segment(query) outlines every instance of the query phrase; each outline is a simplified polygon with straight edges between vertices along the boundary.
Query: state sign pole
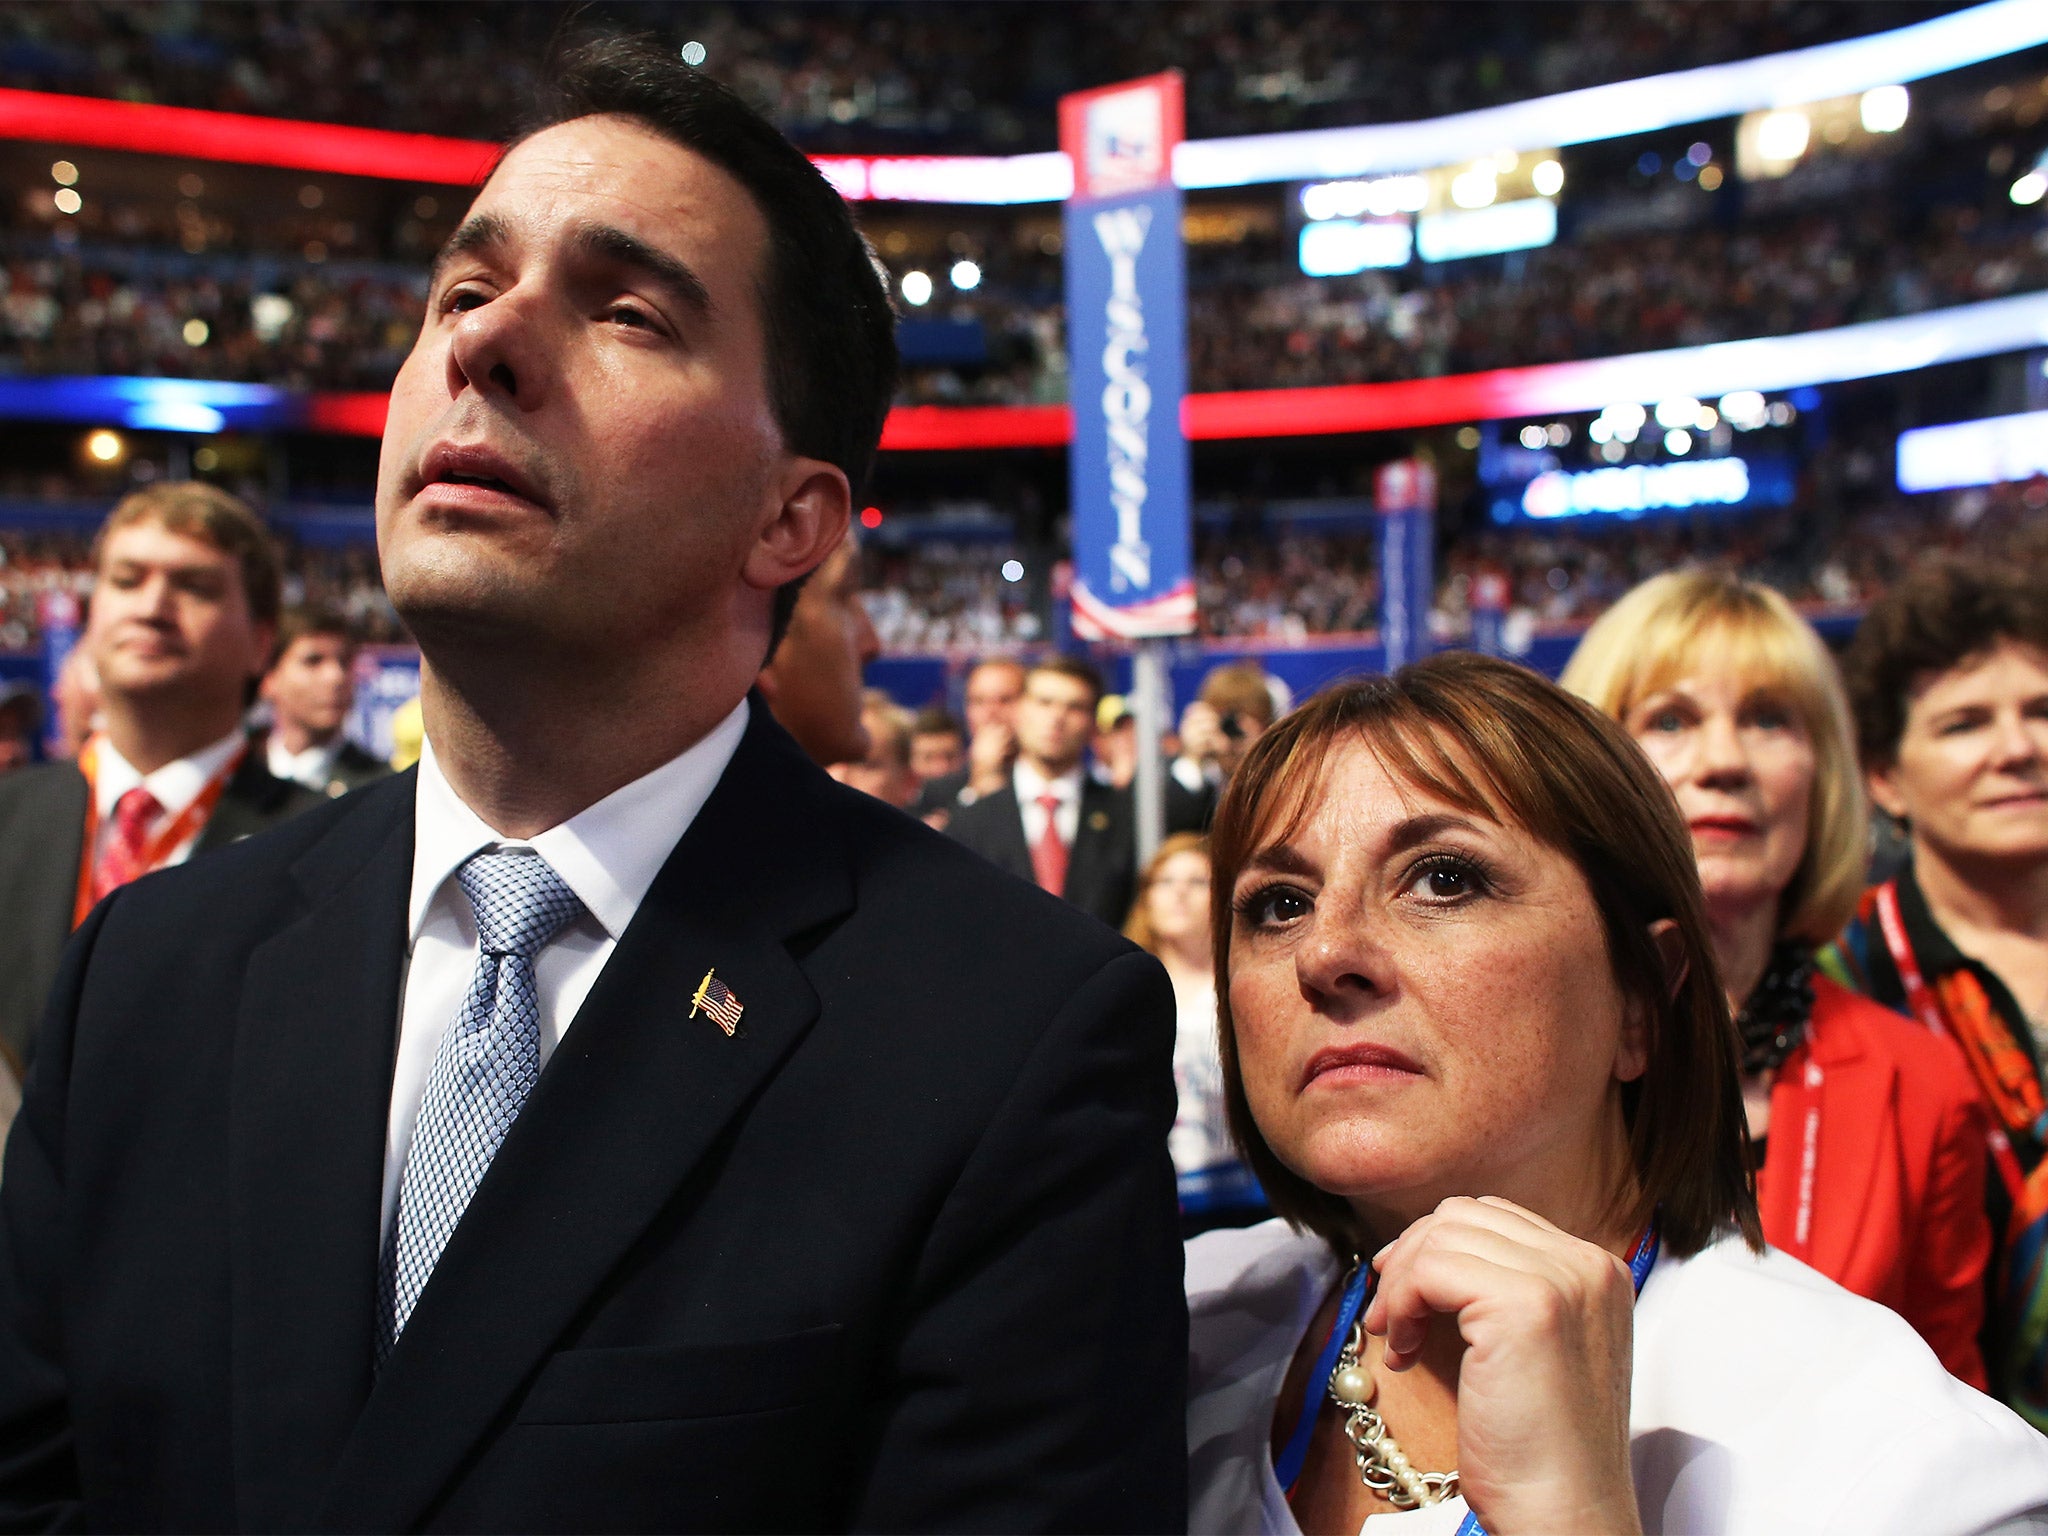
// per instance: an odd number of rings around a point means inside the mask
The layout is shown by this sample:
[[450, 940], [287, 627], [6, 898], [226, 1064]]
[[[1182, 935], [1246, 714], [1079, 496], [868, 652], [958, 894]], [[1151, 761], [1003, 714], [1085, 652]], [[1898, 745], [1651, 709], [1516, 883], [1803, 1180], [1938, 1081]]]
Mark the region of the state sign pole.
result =
[[1164, 787], [1159, 741], [1167, 726], [1165, 639], [1195, 630], [1188, 447], [1180, 418], [1186, 382], [1185, 256], [1181, 233], [1181, 195], [1172, 178], [1173, 152], [1185, 133], [1183, 83], [1176, 71], [1064, 96], [1060, 105], [1061, 143], [1073, 166], [1074, 190], [1063, 210], [1063, 254], [1073, 432], [1070, 449], [1073, 629], [1082, 639], [1134, 644], [1132, 704], [1139, 738], [1135, 801], [1139, 858], [1149, 859], [1163, 837]]

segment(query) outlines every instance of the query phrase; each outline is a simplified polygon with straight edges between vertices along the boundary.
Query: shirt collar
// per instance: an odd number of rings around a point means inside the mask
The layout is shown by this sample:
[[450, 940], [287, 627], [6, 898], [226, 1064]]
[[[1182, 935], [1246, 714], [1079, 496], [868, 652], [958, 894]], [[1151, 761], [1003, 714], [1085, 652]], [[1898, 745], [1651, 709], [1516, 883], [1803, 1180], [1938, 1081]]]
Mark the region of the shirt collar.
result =
[[430, 741], [423, 744], [416, 787], [415, 851], [409, 911], [409, 945], [417, 940], [436, 894], [461, 865], [480, 850], [529, 846], [549, 863], [615, 943], [623, 935], [657, 874], [710, 795], [738, 747], [750, 715], [744, 698], [731, 714], [691, 748], [562, 823], [529, 839], [503, 838], [460, 799], [439, 768]]
[[239, 728], [217, 742], [144, 775], [121, 755], [107, 736], [101, 734], [94, 749], [94, 786], [97, 816], [103, 823], [111, 817], [121, 797], [138, 785], [146, 789], [169, 818], [180, 815], [248, 742]]
[[266, 758], [269, 771], [277, 778], [307, 782], [318, 779], [324, 782], [339, 754], [343, 739], [339, 736], [326, 743], [317, 743], [298, 753], [288, 751], [276, 735], [271, 735], [266, 744]]
[[1900, 917], [1916, 962], [1925, 976], [1932, 978], [1961, 968], [1970, 962], [1933, 918], [1909, 861], [1896, 877]]
[[1020, 756], [1013, 770], [1013, 786], [1020, 804], [1030, 803], [1049, 793], [1064, 802], [1079, 798], [1083, 773], [1079, 764], [1056, 778], [1049, 778]]

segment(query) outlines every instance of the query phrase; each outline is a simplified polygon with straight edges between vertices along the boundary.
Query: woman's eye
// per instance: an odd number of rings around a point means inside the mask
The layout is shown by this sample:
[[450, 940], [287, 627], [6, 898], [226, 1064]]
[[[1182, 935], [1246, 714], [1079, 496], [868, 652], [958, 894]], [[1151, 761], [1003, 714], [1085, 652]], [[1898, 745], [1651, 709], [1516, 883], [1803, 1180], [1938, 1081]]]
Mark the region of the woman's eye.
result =
[[1683, 717], [1677, 710], [1659, 710], [1650, 716], [1645, 723], [1644, 730], [1655, 733], [1672, 733], [1683, 729], [1686, 723]]
[[1462, 858], [1439, 856], [1425, 861], [1414, 870], [1408, 888], [1428, 901], [1441, 904], [1456, 904], [1482, 893], [1486, 887], [1484, 877], [1475, 865]]
[[1307, 914], [1313, 905], [1304, 893], [1291, 887], [1279, 886], [1252, 891], [1237, 903], [1237, 909], [1242, 918], [1255, 927], [1271, 927], [1284, 925]]

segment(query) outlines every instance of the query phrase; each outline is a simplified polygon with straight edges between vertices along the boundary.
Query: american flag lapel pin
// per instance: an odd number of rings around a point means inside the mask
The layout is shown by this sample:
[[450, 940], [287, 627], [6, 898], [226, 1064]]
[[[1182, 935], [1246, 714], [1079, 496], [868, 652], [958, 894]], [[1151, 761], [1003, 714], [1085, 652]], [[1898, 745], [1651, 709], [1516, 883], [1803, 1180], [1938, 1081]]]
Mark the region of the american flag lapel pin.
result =
[[695, 1018], [700, 1012], [710, 1017], [729, 1038], [735, 1034], [743, 1012], [743, 1005], [729, 987], [715, 977], [715, 971], [707, 971], [694, 996], [689, 1018]]

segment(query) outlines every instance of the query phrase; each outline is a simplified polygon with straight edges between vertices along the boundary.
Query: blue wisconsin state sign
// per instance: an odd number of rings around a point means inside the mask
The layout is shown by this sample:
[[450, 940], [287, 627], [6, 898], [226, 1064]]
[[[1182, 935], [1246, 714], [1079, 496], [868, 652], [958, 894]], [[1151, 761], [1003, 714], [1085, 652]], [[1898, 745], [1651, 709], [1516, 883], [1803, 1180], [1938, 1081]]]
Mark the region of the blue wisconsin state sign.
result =
[[1181, 196], [1171, 177], [1172, 152], [1183, 133], [1182, 80], [1171, 72], [1062, 98], [1061, 141], [1074, 166], [1074, 196], [1065, 204], [1063, 247], [1073, 434], [1070, 451], [1073, 628], [1085, 639], [1136, 639], [1192, 633], [1196, 616], [1189, 506], [1189, 459], [1180, 406], [1186, 388], [1184, 255], [1181, 234]]

